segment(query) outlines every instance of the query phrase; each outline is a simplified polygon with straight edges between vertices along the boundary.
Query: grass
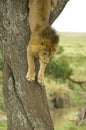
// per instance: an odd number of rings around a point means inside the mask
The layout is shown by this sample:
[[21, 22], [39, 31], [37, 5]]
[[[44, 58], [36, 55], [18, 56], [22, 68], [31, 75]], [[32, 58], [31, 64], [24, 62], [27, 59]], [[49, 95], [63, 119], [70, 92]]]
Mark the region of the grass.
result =
[[[0, 86], [3, 86], [2, 85], [2, 71], [0, 71]], [[0, 88], [1, 91], [1, 87]]]
[[7, 121], [3, 119], [2, 120], [2, 116], [5, 116], [5, 112], [2, 110], [4, 109], [3, 100], [2, 87], [2, 72], [0, 70], [0, 130], [7, 130]]
[[0, 120], [0, 130], [7, 130], [7, 124], [6, 120]]
[[78, 80], [86, 80], [86, 66], [85, 68], [86, 64], [86, 33], [64, 33], [66, 34], [62, 33], [60, 35], [61, 39], [60, 37], [60, 44], [64, 49], [64, 51], [61, 55], [61, 57], [64, 57], [68, 60], [74, 71], [73, 77], [77, 79]]
[[64, 123], [59, 127], [54, 129], [57, 130], [86, 130], [86, 125], [84, 124], [80, 126], [75, 124], [75, 122], [71, 121], [64, 121]]

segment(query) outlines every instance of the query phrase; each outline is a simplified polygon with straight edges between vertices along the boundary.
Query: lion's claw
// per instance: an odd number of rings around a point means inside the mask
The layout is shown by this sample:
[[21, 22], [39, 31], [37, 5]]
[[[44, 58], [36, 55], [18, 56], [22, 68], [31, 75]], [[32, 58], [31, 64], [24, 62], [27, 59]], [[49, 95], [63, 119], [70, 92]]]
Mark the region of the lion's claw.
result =
[[33, 82], [36, 80], [28, 78], [27, 79], [28, 81]]
[[45, 86], [44, 80], [42, 80], [39, 78], [38, 77], [38, 82], [41, 86]]
[[35, 81], [35, 76], [30, 75], [32, 76], [30, 76], [27, 72], [26, 78], [28, 81], [33, 82]]

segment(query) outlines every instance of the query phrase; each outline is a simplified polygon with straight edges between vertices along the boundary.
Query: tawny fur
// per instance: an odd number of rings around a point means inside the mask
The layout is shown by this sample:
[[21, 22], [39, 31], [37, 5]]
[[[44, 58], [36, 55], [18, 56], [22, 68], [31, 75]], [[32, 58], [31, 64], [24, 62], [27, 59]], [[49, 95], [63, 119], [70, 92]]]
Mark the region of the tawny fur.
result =
[[29, 81], [34, 81], [35, 79], [35, 68], [34, 57], [36, 57], [38, 58], [40, 63], [40, 67], [37, 80], [43, 87], [44, 85], [44, 73], [46, 66], [48, 63], [51, 56], [57, 52], [58, 48], [58, 44], [59, 38], [55, 31], [50, 27], [49, 23], [49, 19], [50, 13], [53, 7], [54, 9], [57, 4], [57, 0], [29, 0], [29, 10], [30, 8], [29, 15], [29, 23], [31, 31], [31, 35], [29, 43], [27, 49], [27, 53], [28, 67], [28, 71], [26, 77], [28, 80]]

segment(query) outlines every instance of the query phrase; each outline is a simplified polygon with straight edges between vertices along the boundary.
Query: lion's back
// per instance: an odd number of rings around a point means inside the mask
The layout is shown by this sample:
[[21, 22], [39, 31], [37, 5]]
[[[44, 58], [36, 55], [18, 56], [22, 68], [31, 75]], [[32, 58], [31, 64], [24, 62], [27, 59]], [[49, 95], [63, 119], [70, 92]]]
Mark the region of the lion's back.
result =
[[42, 26], [45, 25], [42, 23], [48, 23], [49, 21], [50, 9], [51, 5], [50, 0], [33, 0], [31, 5], [30, 5], [29, 20], [31, 31], [33, 31], [38, 23], [40, 25]]

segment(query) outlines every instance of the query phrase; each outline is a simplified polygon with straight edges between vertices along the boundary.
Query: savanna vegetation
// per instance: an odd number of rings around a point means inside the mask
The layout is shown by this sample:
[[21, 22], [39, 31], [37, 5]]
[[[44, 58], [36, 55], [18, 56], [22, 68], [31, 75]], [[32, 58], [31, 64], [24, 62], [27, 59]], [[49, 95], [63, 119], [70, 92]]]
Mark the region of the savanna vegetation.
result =
[[[84, 124], [80, 126], [76, 125], [76, 121], [77, 115], [78, 110], [85, 101], [86, 97], [86, 84], [83, 82], [80, 85], [78, 82], [74, 82], [72, 81], [84, 81], [86, 80], [86, 33], [59, 33], [60, 37], [60, 45], [59, 43], [60, 48], [58, 54], [51, 58], [51, 60], [47, 67], [45, 74], [46, 86], [47, 95], [50, 109], [51, 114], [53, 122], [54, 122], [55, 130], [84, 130], [86, 129], [86, 125]], [[2, 90], [2, 56], [0, 51], [0, 130], [6, 130], [6, 125], [5, 110], [3, 101]], [[74, 79], [72, 80], [69, 79]]]

